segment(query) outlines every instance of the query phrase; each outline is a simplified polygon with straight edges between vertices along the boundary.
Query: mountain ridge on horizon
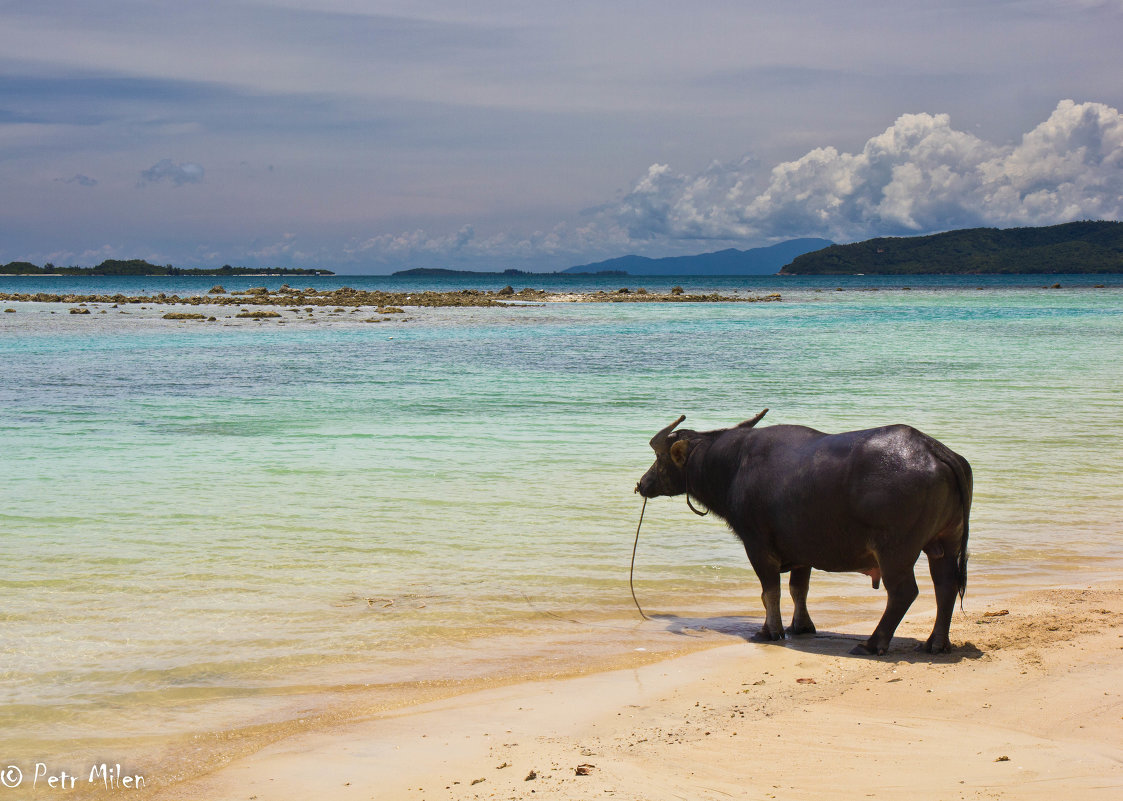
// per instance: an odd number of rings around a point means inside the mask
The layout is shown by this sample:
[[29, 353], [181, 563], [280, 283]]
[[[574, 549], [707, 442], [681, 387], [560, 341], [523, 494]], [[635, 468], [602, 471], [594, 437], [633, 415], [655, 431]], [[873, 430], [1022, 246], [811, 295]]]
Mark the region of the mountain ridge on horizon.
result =
[[610, 272], [621, 272], [631, 275], [764, 275], [775, 274], [798, 256], [834, 245], [831, 240], [807, 237], [789, 240], [772, 245], [742, 250], [731, 248], [694, 255], [654, 258], [631, 254], [602, 261], [565, 268], [560, 274], [584, 274]]

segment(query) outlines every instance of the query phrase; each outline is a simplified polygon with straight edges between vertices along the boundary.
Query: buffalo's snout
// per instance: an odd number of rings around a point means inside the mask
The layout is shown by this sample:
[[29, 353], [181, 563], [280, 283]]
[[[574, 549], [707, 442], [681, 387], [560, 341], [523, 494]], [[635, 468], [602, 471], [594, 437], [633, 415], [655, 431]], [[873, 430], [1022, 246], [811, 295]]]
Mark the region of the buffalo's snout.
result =
[[661, 489], [661, 485], [658, 462], [656, 462], [640, 479], [635, 488], [635, 492], [646, 498], [650, 498], [667, 493]]

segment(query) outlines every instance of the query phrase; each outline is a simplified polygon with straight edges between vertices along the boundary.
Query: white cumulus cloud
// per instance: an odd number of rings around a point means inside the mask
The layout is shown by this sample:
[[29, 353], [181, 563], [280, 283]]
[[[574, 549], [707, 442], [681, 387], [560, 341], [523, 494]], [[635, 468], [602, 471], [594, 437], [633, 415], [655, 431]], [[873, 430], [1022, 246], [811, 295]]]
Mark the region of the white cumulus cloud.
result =
[[149, 168], [141, 172], [141, 185], [148, 183], [157, 183], [167, 180], [178, 186], [190, 183], [200, 183], [203, 179], [205, 170], [202, 165], [193, 162], [177, 163], [166, 157]]
[[842, 153], [832, 147], [816, 148], [797, 160], [777, 164], [766, 177], [758, 174], [750, 161], [727, 165], [716, 163], [697, 175], [674, 175], [667, 165], [654, 164], [616, 208], [606, 213], [634, 239], [772, 240], [798, 236], [825, 236], [842, 242], [880, 235], [900, 235], [975, 226], [1045, 225], [1080, 219], [1117, 219], [1123, 216], [1123, 115], [1105, 104], [1062, 101], [1048, 118], [1012, 145], [997, 145], [954, 128], [947, 114], [904, 114], [856, 153]]

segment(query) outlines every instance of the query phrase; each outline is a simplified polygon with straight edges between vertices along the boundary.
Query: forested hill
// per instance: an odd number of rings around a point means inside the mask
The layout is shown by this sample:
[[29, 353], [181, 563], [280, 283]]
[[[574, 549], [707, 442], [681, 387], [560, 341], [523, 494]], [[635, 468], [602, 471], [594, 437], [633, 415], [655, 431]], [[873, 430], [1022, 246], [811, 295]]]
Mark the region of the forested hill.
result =
[[846, 245], [835, 245], [797, 257], [779, 272], [790, 275], [839, 274], [921, 274], [1046, 273], [1123, 273], [1123, 222], [1105, 221], [1083, 221], [1044, 227], [1002, 229], [988, 228], [966, 229], [925, 236], [901, 238], [879, 238]]
[[126, 260], [107, 260], [94, 267], [58, 267], [49, 263], [41, 267], [28, 262], [16, 261], [0, 266], [0, 275], [67, 275], [90, 276], [216, 276], [253, 275], [295, 275], [302, 276], [321, 275], [330, 276], [335, 274], [326, 269], [282, 268], [249, 268], [226, 265], [220, 268], [178, 268], [171, 265], [160, 266], [138, 259]]

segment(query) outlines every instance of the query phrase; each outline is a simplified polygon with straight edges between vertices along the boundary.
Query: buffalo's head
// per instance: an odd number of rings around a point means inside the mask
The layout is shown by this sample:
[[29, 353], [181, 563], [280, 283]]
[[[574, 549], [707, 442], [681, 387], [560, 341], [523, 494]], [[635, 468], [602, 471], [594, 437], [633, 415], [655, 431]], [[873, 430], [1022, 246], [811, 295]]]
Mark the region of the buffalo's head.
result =
[[[701, 441], [723, 432], [712, 432], [705, 434], [687, 430], [674, 432], [675, 428], [686, 418], [682, 414], [678, 419], [660, 431], [649, 442], [656, 455], [656, 460], [636, 485], [635, 491], [646, 498], [679, 495], [687, 491], [685, 467], [692, 448]], [[769, 410], [765, 409], [756, 416], [739, 424], [736, 428], [745, 429], [754, 427]]]
[[681, 438], [672, 431], [685, 419], [685, 415], [681, 415], [678, 419], [660, 431], [650, 440], [650, 444], [656, 455], [655, 462], [638, 482], [635, 491], [646, 498], [665, 495], [670, 496], [679, 495], [686, 491], [686, 481], [684, 471], [689, 445], [687, 438]]

